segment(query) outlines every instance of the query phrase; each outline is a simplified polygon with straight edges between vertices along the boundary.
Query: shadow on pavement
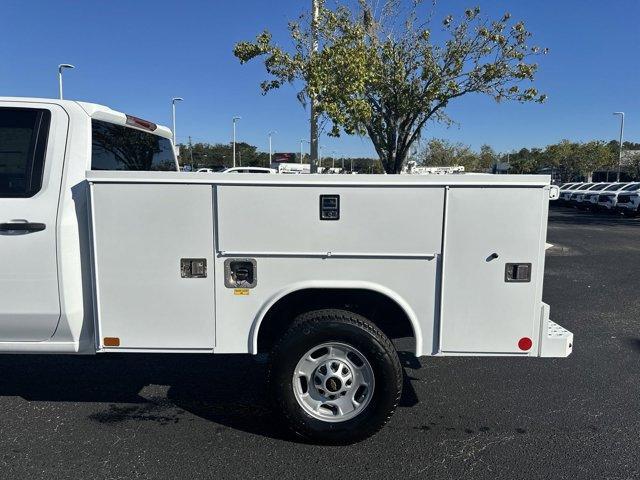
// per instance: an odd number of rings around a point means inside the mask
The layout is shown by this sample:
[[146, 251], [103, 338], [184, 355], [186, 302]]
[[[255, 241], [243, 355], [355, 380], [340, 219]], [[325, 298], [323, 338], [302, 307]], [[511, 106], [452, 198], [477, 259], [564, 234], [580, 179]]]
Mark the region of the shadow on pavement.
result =
[[[294, 440], [271, 409], [267, 393], [266, 379], [267, 365], [248, 355], [211, 355], [109, 354], [90, 356], [32, 355], [0, 355], [0, 396], [17, 396], [29, 401], [106, 403], [105, 409], [89, 414], [91, 421], [108, 424], [132, 421], [146, 421], [164, 425], [174, 424], [184, 420], [185, 411], [218, 425], [272, 438]], [[418, 402], [417, 396], [406, 374], [401, 406], [410, 406]], [[412, 356], [401, 352], [401, 358]]]

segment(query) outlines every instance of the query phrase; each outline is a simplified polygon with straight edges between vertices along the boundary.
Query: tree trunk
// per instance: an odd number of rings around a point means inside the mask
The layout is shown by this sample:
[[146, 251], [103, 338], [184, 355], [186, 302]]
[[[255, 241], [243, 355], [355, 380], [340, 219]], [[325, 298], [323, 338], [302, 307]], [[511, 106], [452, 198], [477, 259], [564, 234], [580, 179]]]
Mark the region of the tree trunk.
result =
[[384, 169], [387, 174], [400, 174], [413, 139], [409, 140], [410, 136], [402, 127], [397, 120], [387, 116], [383, 122], [372, 122], [366, 125], [366, 129], [378, 155]]
[[401, 151], [392, 153], [386, 152], [382, 155], [380, 155], [380, 160], [384, 169], [386, 174], [401, 174], [403, 166], [406, 159], [406, 154]]

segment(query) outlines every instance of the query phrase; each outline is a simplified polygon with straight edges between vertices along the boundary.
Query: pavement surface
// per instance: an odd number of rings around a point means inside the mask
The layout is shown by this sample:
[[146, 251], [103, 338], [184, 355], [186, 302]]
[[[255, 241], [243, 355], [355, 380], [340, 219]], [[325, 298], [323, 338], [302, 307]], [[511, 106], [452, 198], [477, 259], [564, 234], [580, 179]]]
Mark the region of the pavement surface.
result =
[[640, 220], [590, 214], [559, 208], [551, 212], [548, 241], [555, 246], [548, 251], [544, 298], [551, 306], [551, 318], [575, 333], [574, 353], [567, 359], [425, 358], [420, 361], [402, 353], [407, 375], [402, 403], [389, 425], [373, 438], [349, 447], [320, 447], [299, 442], [284, 432], [265, 401], [264, 365], [244, 356], [205, 356], [101, 355], [94, 357], [34, 356], [0, 356], [0, 479], [261, 478], [295, 478], [582, 479], [640, 479], [640, 280]]

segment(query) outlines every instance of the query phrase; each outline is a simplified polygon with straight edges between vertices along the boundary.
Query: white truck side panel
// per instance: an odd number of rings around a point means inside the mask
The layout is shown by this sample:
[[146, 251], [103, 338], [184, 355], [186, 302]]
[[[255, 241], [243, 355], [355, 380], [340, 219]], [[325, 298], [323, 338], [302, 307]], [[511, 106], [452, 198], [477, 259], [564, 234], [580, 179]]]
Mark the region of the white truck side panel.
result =
[[[223, 175], [129, 174], [88, 173], [92, 191], [99, 336], [122, 338], [121, 347], [102, 350], [159, 351], [214, 351], [218, 353], [255, 353], [262, 319], [272, 305], [288, 294], [302, 289], [366, 289], [376, 291], [396, 302], [407, 314], [415, 335], [417, 355], [536, 355], [572, 347], [564, 332], [548, 340], [541, 301], [546, 213], [549, 191], [547, 180], [535, 184], [528, 178], [477, 177], [405, 182], [395, 178], [381, 185], [368, 178], [353, 184], [351, 179], [326, 179], [313, 176], [303, 182], [255, 175], [239, 179]], [[225, 287], [225, 260], [249, 257], [255, 261], [257, 283], [252, 289]], [[179, 258], [206, 258], [209, 264], [207, 279], [179, 278]], [[530, 283], [505, 283], [505, 264], [510, 263], [532, 263]], [[338, 221], [320, 219], [320, 195], [340, 195], [340, 217]], [[534, 345], [524, 350], [517, 344], [522, 337], [530, 338]]]
[[[218, 318], [216, 352], [255, 352], [255, 336], [265, 303], [269, 304], [292, 290], [310, 288], [355, 288], [376, 290], [405, 305], [409, 317], [413, 316], [417, 351], [432, 351], [435, 311], [437, 264], [441, 246], [444, 188], [440, 186], [428, 187], [395, 187], [379, 188], [344, 186], [318, 187], [308, 186], [268, 185], [256, 186], [218, 185], [216, 207], [218, 214], [218, 248], [216, 292]], [[257, 258], [257, 286], [246, 296], [238, 296], [224, 285], [224, 260], [230, 256]], [[340, 219], [336, 221], [320, 220], [320, 196], [324, 194], [340, 195]]]
[[221, 272], [224, 258], [219, 258], [216, 267], [216, 294], [217, 306], [216, 353], [237, 353], [246, 352], [257, 353], [256, 342], [260, 320], [270, 306], [285, 295], [294, 291], [314, 288], [335, 289], [364, 289], [380, 292], [396, 302], [409, 316], [416, 339], [416, 355], [433, 354], [433, 348], [437, 290], [437, 259], [431, 259], [313, 258], [297, 258], [257, 257], [257, 286], [246, 296], [234, 295], [234, 289], [225, 288]]
[[[133, 349], [162, 350], [212, 350], [214, 345], [214, 288], [212, 187], [205, 185], [94, 184], [91, 188], [94, 245], [99, 349], [109, 350], [104, 345], [104, 337], [120, 338], [120, 350]], [[181, 278], [180, 258], [203, 258], [207, 260], [209, 272], [205, 278]]]
[[[441, 245], [444, 188], [439, 186], [431, 187], [391, 187], [381, 188], [338, 186], [325, 187], [301, 186], [235, 186], [219, 185], [217, 197], [219, 251], [227, 252], [313, 253], [396, 255], [434, 255], [440, 251]], [[319, 196], [324, 194], [340, 195], [340, 219], [336, 221], [320, 220]]]
[[[441, 315], [442, 321], [441, 349], [443, 353], [528, 354], [518, 348], [518, 342], [523, 336], [534, 340], [530, 352], [536, 353], [538, 347], [541, 301], [541, 290], [537, 288], [542, 279], [539, 273], [544, 266], [544, 258], [541, 246], [545, 237], [540, 235], [543, 227], [543, 207], [549, 191], [538, 188], [518, 188], [450, 188], [447, 200], [446, 226], [444, 247], [443, 286]], [[509, 283], [505, 281], [505, 267], [506, 263], [532, 263], [531, 282]]]

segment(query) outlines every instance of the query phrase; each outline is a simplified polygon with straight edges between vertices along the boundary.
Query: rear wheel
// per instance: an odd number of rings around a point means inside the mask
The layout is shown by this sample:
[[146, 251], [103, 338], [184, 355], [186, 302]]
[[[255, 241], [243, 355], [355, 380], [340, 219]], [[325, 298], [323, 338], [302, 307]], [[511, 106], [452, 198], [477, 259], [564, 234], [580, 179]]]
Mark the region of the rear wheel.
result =
[[402, 369], [396, 352], [391, 342], [378, 328], [365, 318], [352, 312], [331, 309], [309, 312], [299, 316], [273, 350], [270, 383], [275, 404], [292, 430], [304, 438], [317, 443], [341, 444], [357, 442], [374, 434], [389, 420], [399, 401], [402, 389]]

